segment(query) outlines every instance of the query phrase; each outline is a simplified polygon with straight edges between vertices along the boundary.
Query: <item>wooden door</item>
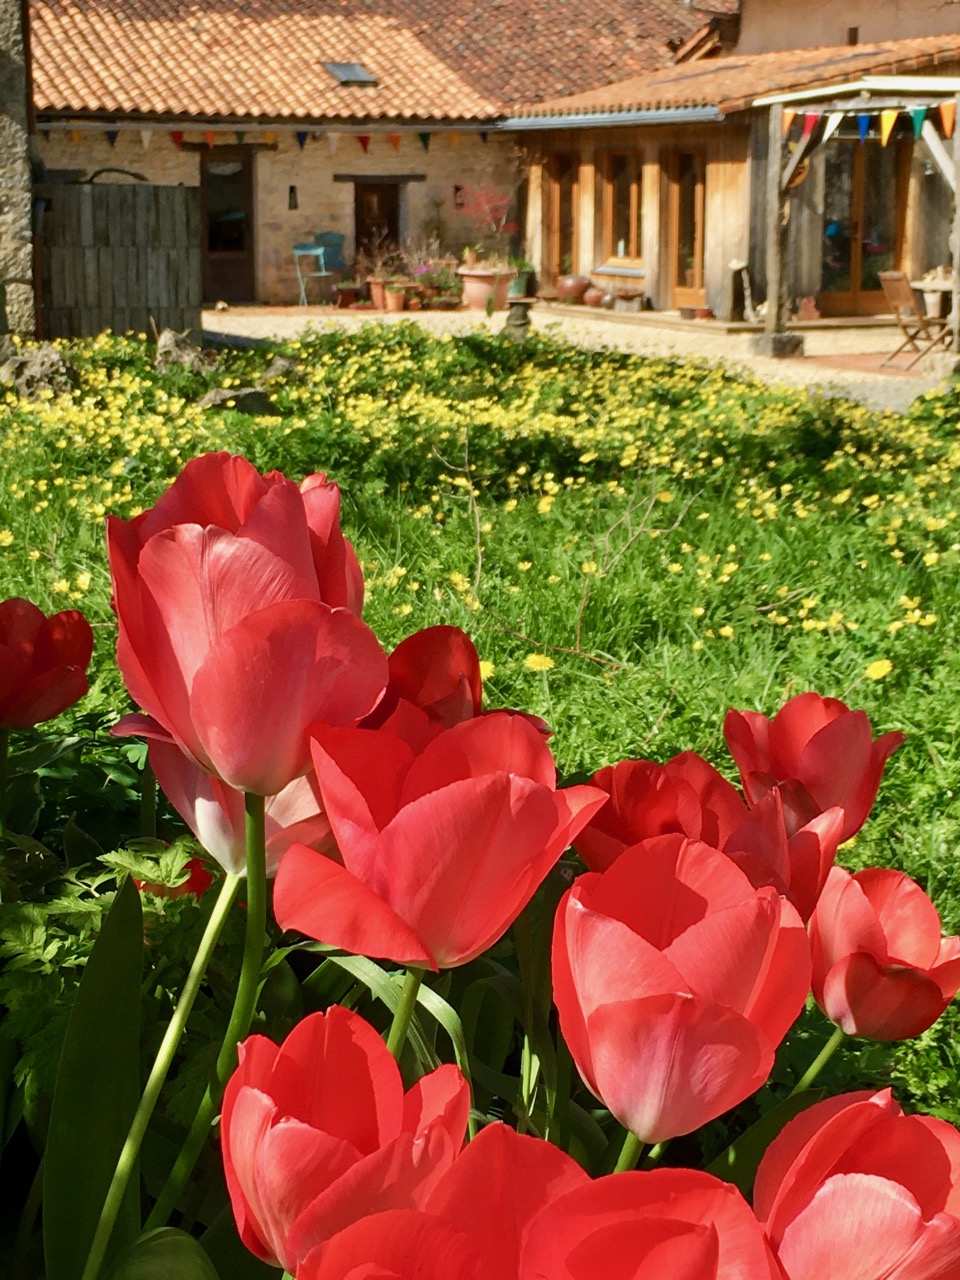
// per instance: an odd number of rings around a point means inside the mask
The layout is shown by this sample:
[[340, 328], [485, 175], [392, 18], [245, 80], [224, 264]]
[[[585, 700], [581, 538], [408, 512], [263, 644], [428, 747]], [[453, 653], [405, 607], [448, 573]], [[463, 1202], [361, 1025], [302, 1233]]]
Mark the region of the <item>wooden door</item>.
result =
[[821, 289], [817, 305], [823, 315], [860, 315], [881, 314], [889, 310], [879, 280], [879, 271], [899, 270], [903, 241], [910, 146], [891, 142], [885, 147], [872, 138], [861, 143], [859, 138], [831, 139], [825, 146], [825, 184], [822, 247]]
[[560, 276], [578, 271], [578, 238], [577, 215], [579, 195], [579, 163], [577, 155], [571, 152], [553, 153], [547, 160], [544, 170], [544, 232], [543, 283], [553, 286]]
[[355, 187], [355, 243], [358, 251], [373, 255], [397, 248], [400, 242], [400, 185], [396, 183], [370, 182], [356, 182]]
[[665, 163], [668, 185], [668, 275], [671, 307], [706, 307], [704, 279], [705, 215], [705, 152], [698, 150], [677, 149], [666, 154]]
[[253, 155], [248, 147], [216, 147], [201, 153], [201, 207], [203, 292], [205, 301], [252, 302], [256, 296], [253, 194]]

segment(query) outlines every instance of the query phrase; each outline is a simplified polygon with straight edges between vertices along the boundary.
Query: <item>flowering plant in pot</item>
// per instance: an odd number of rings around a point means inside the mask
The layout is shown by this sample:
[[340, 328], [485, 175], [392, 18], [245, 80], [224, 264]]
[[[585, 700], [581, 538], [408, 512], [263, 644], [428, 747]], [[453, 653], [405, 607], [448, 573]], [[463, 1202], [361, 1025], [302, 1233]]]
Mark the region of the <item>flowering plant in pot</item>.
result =
[[[200, 845], [209, 880], [190, 879], [188, 852], [151, 841], [149, 804], [141, 844], [101, 858], [81, 918], [95, 916], [63, 1045], [48, 1119], [33, 1131], [44, 1157], [17, 1236], [29, 1240], [41, 1204], [46, 1280], [211, 1280], [241, 1277], [575, 1280], [651, 1274], [702, 1280], [947, 1280], [960, 1275], [960, 1133], [940, 1118], [906, 1114], [887, 1088], [827, 1097], [811, 1086], [846, 1036], [889, 1041], [922, 1033], [960, 989], [960, 938], [943, 938], [937, 910], [919, 885], [892, 868], [844, 871], [836, 855], [866, 822], [901, 733], [874, 734], [865, 713], [810, 691], [794, 696], [772, 716], [731, 709], [722, 728], [740, 786], [689, 749], [664, 762], [624, 759], [570, 785], [557, 777], [548, 724], [519, 710], [486, 707], [479, 654], [464, 631], [444, 624], [413, 633], [387, 654], [362, 618], [364, 576], [339, 522], [340, 490], [321, 473], [297, 482], [222, 452], [191, 460], [154, 508], [107, 526], [120, 673], [137, 706], [114, 730], [144, 740], [155, 779]], [[18, 738], [84, 696], [92, 637], [79, 614], [50, 617], [16, 599], [0, 604], [0, 804], [6, 845], [37, 857], [36, 842], [13, 829], [15, 783], [50, 756]], [[811, 998], [836, 1030], [792, 1086], [771, 1087], [774, 1056]], [[704, 1131], [729, 1124], [707, 1167], [692, 1167]], [[180, 1090], [180, 1109], [157, 1108], [170, 1079]], [[7, 961], [31, 941], [9, 936]]]

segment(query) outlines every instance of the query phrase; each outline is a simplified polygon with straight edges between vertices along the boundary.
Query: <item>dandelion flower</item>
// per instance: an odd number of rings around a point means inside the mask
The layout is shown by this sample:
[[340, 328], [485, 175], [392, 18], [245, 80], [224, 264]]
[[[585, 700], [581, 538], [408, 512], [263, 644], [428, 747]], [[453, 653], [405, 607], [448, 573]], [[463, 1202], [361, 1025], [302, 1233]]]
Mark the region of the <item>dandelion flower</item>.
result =
[[538, 672], [544, 672], [552, 669], [555, 665], [554, 660], [548, 655], [540, 653], [531, 653], [524, 660], [523, 666], [528, 670]]
[[893, 663], [888, 659], [884, 658], [875, 660], [866, 666], [864, 674], [867, 678], [874, 681], [878, 681], [883, 679], [893, 670]]
[[485, 660], [481, 660], [479, 664], [479, 670], [481, 678], [484, 681], [492, 678], [495, 673], [495, 665], [491, 661]]

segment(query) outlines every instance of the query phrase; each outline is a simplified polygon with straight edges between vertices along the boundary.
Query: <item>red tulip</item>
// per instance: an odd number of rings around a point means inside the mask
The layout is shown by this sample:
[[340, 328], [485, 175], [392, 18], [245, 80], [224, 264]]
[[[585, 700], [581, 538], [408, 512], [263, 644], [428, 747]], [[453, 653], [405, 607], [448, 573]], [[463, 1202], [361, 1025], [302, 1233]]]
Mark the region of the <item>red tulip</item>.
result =
[[0, 602], [0, 730], [25, 729], [55, 717], [79, 700], [88, 690], [86, 671], [92, 654], [93, 640], [91, 628], [81, 612], [70, 610], [47, 617], [32, 602], [15, 597]]
[[192, 460], [154, 508], [128, 523], [114, 518], [108, 522], [108, 545], [119, 626], [118, 661], [131, 694], [149, 715], [124, 718], [119, 729], [176, 742], [199, 766], [239, 790], [274, 795], [309, 767], [308, 727], [314, 722], [353, 723], [372, 709], [386, 684], [386, 660], [374, 636], [349, 608], [360, 608], [356, 561], [336, 522], [339, 494], [319, 476], [309, 477], [300, 488], [276, 472], [262, 478], [245, 459], [216, 454]]
[[888, 1091], [852, 1093], [816, 1104], [787, 1124], [768, 1149], [758, 1169], [753, 1204], [787, 1280], [955, 1280], [960, 1273], [960, 1134], [945, 1121], [925, 1116], [905, 1116]]
[[522, 717], [501, 713], [470, 720], [443, 731], [419, 752], [387, 731], [317, 727], [313, 739], [313, 755], [321, 798], [342, 862], [295, 844], [285, 855], [276, 881], [274, 907], [279, 924], [353, 952], [435, 969], [461, 965], [481, 954], [509, 927], [580, 827], [605, 799], [600, 792], [584, 785], [556, 791], [554, 760], [541, 734]]
[[213, 884], [213, 876], [201, 859], [195, 857], [190, 859], [186, 865], [186, 869], [189, 873], [185, 881], [173, 888], [160, 884], [134, 879], [134, 882], [139, 890], [149, 892], [159, 897], [174, 899], [193, 894], [198, 901]]
[[[160, 787], [209, 855], [229, 873], [244, 874], [246, 867], [246, 820], [243, 794], [200, 768], [173, 743], [151, 740], [148, 746], [149, 761]], [[335, 850], [327, 821], [321, 811], [312, 773], [296, 779], [265, 801], [266, 871], [268, 877], [274, 876], [284, 853], [292, 843], [301, 842], [331, 853]]]
[[457, 1068], [446, 1064], [418, 1081], [405, 1095], [398, 1066], [375, 1030], [350, 1011], [336, 1006], [301, 1021], [279, 1047], [262, 1036], [252, 1036], [240, 1046], [238, 1067], [227, 1086], [222, 1110], [221, 1133], [227, 1186], [241, 1239], [257, 1257], [293, 1272], [313, 1248], [357, 1220], [385, 1210], [418, 1208], [462, 1145], [469, 1105], [469, 1088]]
[[943, 938], [937, 909], [921, 888], [902, 872], [874, 867], [852, 875], [838, 866], [833, 868], [810, 923], [814, 995], [825, 1014], [848, 1034], [886, 1041], [906, 1039], [919, 1034], [937, 1020], [960, 988], [960, 937]]
[[480, 1274], [473, 1241], [435, 1216], [412, 1210], [392, 1210], [364, 1217], [309, 1252], [297, 1270], [297, 1280], [487, 1280]]
[[781, 789], [790, 834], [830, 807], [839, 806], [845, 813], [840, 842], [847, 840], [862, 828], [876, 797], [887, 758], [903, 743], [904, 735], [898, 731], [885, 734], [874, 741], [869, 720], [863, 711], [851, 711], [843, 702], [810, 692], [791, 698], [771, 720], [756, 712], [730, 710], [723, 724], [727, 745], [737, 764], [749, 803], [756, 804], [776, 785]]
[[771, 888], [756, 889], [725, 854], [674, 834], [642, 842], [621, 855], [605, 873], [580, 876], [558, 906], [553, 941], [554, 996], [564, 1037], [587, 1087], [642, 1141], [657, 1142], [691, 1131], [745, 1099], [765, 1082], [773, 1065], [774, 1050], [800, 1012], [809, 988], [810, 966], [808, 942], [796, 910]]

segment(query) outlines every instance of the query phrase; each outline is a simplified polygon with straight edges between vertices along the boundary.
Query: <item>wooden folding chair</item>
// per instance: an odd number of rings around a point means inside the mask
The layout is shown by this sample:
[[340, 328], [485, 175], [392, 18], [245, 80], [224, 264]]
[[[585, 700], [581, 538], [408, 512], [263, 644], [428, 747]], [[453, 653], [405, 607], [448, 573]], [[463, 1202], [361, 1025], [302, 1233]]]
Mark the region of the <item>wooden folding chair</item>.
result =
[[948, 344], [951, 336], [946, 319], [926, 316], [918, 306], [914, 292], [905, 273], [898, 271], [883, 271], [878, 273], [886, 299], [892, 310], [904, 340], [894, 352], [881, 362], [884, 366], [893, 364], [899, 354], [908, 348], [917, 354], [906, 364], [897, 366], [908, 370], [931, 351]]

